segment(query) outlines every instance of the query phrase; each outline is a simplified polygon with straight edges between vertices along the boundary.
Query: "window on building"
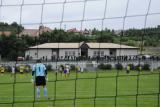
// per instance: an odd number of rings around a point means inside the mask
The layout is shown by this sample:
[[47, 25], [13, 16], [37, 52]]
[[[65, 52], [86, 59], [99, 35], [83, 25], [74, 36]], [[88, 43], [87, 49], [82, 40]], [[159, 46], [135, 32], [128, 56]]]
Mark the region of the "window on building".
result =
[[97, 56], [97, 52], [95, 50], [94, 52], [94, 56]]
[[104, 56], [104, 51], [101, 51], [101, 56]]
[[68, 56], [68, 52], [66, 50], [65, 52], [65, 56]]
[[75, 56], [75, 51], [73, 51], [73, 56]]
[[100, 55], [100, 51], [97, 51], [97, 55], [99, 56]]
[[72, 52], [70, 50], [69, 52], [69, 56], [72, 56]]

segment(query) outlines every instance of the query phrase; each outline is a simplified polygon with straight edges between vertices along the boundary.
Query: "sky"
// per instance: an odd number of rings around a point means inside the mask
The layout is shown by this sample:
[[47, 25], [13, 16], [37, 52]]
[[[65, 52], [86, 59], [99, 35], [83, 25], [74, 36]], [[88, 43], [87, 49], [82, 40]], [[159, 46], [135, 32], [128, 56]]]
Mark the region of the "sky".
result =
[[1, 0], [0, 5], [0, 22], [4, 22], [11, 23], [15, 21], [16, 22], [23, 25], [26, 28], [37, 28], [42, 24], [53, 29], [56, 27], [57, 28], [67, 29], [76, 28], [80, 30], [82, 30], [86, 28], [89, 29], [97, 28], [97, 29], [101, 30], [106, 28], [111, 29], [119, 30], [132, 28], [136, 28], [155, 27], [160, 24], [160, 0]]

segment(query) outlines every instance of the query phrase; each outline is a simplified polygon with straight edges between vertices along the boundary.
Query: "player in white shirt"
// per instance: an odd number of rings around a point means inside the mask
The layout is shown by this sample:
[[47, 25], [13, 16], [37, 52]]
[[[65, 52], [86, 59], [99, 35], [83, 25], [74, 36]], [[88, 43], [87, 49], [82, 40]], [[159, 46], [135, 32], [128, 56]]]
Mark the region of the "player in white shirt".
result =
[[70, 66], [69, 65], [65, 65], [64, 74], [65, 74], [65, 78], [69, 77], [70, 71]]

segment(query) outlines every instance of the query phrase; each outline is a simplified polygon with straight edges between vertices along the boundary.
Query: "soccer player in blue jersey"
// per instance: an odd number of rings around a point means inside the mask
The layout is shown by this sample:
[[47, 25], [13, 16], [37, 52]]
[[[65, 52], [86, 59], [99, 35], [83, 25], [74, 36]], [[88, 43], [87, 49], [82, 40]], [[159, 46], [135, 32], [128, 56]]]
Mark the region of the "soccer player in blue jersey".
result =
[[37, 95], [37, 99], [41, 98], [40, 97], [40, 86], [43, 86], [44, 90], [44, 95], [46, 98], [47, 100], [48, 98], [47, 89], [46, 84], [46, 80], [48, 80], [47, 75], [47, 73], [45, 65], [41, 63], [41, 60], [37, 60], [37, 63], [33, 65], [32, 76], [32, 80], [33, 82], [35, 78], [36, 91]]

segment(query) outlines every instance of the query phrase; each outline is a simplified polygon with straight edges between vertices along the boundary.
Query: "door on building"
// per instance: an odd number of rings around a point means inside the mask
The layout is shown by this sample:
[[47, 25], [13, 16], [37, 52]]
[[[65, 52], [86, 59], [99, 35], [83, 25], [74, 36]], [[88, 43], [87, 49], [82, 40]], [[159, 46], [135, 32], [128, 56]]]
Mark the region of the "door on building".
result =
[[88, 57], [88, 49], [86, 48], [82, 48], [81, 51], [81, 56], [86, 57]]
[[81, 56], [84, 57], [88, 57], [88, 48], [89, 48], [87, 44], [83, 44], [82, 46], [81, 44]]
[[109, 55], [112, 56], [116, 56], [116, 49], [109, 49]]
[[52, 54], [51, 59], [53, 60], [57, 59], [58, 55], [58, 53], [56, 49], [52, 49]]

